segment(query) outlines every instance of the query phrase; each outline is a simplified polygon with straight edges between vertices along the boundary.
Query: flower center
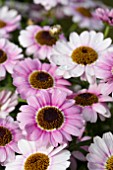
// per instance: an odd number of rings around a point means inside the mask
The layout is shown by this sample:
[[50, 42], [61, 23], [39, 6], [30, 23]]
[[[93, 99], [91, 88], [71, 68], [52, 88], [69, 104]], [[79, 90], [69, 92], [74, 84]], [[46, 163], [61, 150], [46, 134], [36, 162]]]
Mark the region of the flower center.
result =
[[76, 11], [80, 13], [81, 15], [85, 17], [90, 18], [92, 17], [92, 15], [89, 9], [88, 9], [84, 7], [80, 7], [76, 8]]
[[55, 107], [53, 107], [47, 106], [49, 107], [45, 107], [40, 110], [39, 111], [37, 115], [36, 120], [38, 124], [42, 129], [47, 130], [51, 130], [60, 128], [64, 121], [64, 117], [61, 111]]
[[0, 50], [0, 64], [5, 62], [7, 59], [6, 53], [4, 51]]
[[49, 32], [50, 31], [39, 31], [36, 35], [35, 37], [37, 42], [42, 45], [44, 45], [51, 46], [55, 44], [57, 40], [56, 38], [51, 36]]
[[35, 153], [31, 155], [27, 158], [27, 159], [24, 165], [24, 169], [27, 170], [47, 170], [49, 165], [49, 161], [50, 163], [49, 159], [50, 158], [46, 155], [42, 153]]
[[51, 74], [50, 76], [47, 72], [41, 71], [34, 71], [34, 72], [30, 74], [29, 79], [30, 84], [33, 88], [38, 89], [47, 89], [53, 87], [54, 81], [52, 77], [51, 78]]
[[87, 93], [83, 93], [81, 94], [80, 94], [74, 98], [76, 102], [76, 104], [84, 106], [88, 106], [98, 102], [98, 98], [95, 94]]
[[9, 143], [12, 139], [12, 134], [11, 133], [7, 128], [0, 126], [0, 146], [4, 146]]
[[107, 161], [105, 167], [106, 165], [106, 170], [113, 170], [113, 156], [109, 157]]
[[4, 21], [0, 20], [0, 28], [2, 28], [6, 26], [6, 23]]
[[98, 59], [98, 55], [96, 51], [91, 48], [86, 46], [81, 46], [83, 47], [79, 47], [77, 48], [73, 51], [71, 56], [72, 60], [78, 64], [83, 64], [84, 65], [91, 64], [97, 60]]

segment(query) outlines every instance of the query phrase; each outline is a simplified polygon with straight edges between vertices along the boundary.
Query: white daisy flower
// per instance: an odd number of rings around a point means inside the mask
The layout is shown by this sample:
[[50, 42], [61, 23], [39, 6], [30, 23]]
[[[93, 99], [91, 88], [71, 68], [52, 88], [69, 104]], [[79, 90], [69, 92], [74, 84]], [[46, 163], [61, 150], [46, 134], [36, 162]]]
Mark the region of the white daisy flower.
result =
[[4, 6], [0, 8], [0, 33], [4, 32], [7, 33], [11, 32], [18, 28], [20, 25], [21, 16], [20, 14], [19, 16], [17, 11], [13, 9], [9, 10], [7, 6]]
[[68, 4], [69, 0], [34, 0], [34, 3], [38, 4], [42, 4], [40, 5], [45, 6], [43, 7], [47, 10], [49, 10], [54, 7], [58, 4], [59, 4], [59, 3], [64, 5]]
[[103, 54], [107, 52], [108, 48], [111, 44], [112, 41], [111, 38], [108, 38], [104, 40], [104, 36], [103, 33], [97, 33], [94, 31], [89, 31], [91, 32], [85, 31], [81, 33], [80, 36], [75, 32], [71, 33], [69, 38], [69, 42], [63, 41], [58, 41], [55, 46], [54, 44], [53, 50], [53, 54], [51, 57], [50, 61], [54, 63], [59, 66], [56, 72], [58, 76], [59, 75], [63, 75], [64, 78], [79, 77], [80, 77], [85, 80], [86, 80], [90, 83], [94, 83], [95, 81], [95, 71], [96, 67], [95, 66], [99, 60], [100, 57], [103, 57]]
[[87, 155], [88, 165], [88, 169], [91, 170], [112, 170], [113, 168], [113, 136], [111, 132], [106, 132], [108, 133], [104, 133], [102, 138], [101, 138], [98, 136], [97, 135], [94, 139], [94, 143], [91, 144], [89, 148], [89, 154]]
[[20, 140], [18, 144], [20, 150], [23, 155], [18, 155], [16, 156], [16, 160], [12, 162], [7, 164], [5, 170], [41, 170], [65, 170], [69, 167], [70, 163], [68, 160], [70, 157], [70, 152], [67, 150], [63, 150], [66, 146], [66, 144], [60, 146], [55, 149], [54, 148], [54, 147], [49, 145], [47, 146], [43, 146], [43, 144], [38, 141], [39, 142], [34, 142], [24, 140]]

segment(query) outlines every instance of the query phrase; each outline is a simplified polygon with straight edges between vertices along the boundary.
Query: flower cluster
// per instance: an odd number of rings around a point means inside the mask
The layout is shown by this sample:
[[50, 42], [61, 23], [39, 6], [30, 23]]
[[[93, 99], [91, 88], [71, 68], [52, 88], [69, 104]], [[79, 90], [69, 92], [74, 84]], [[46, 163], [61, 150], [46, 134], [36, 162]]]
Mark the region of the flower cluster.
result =
[[34, 0], [33, 2], [25, 3], [4, 1], [4, 6], [0, 6], [0, 156], [0, 167], [5, 170], [72, 170], [85, 169], [94, 170], [113, 170], [113, 136], [112, 132], [113, 116], [113, 48], [112, 35], [108, 37], [109, 32], [113, 25], [113, 9], [109, 9], [104, 3], [92, 0]]

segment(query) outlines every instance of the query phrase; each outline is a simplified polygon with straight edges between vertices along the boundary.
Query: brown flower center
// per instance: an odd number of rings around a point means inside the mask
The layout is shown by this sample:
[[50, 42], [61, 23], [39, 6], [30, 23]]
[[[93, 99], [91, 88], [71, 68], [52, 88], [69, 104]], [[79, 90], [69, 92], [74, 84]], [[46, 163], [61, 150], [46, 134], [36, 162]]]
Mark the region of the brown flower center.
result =
[[4, 63], [7, 59], [7, 56], [5, 52], [1, 50], [0, 51], [0, 64]]
[[76, 8], [76, 11], [80, 13], [81, 15], [85, 17], [90, 18], [92, 17], [92, 15], [89, 9], [88, 9], [84, 7], [80, 7]]
[[98, 55], [96, 51], [89, 47], [85, 46], [81, 46], [81, 47], [76, 48], [72, 53], [71, 57], [73, 61], [77, 63], [78, 64], [83, 64], [84, 65], [91, 64], [97, 60], [98, 59]]
[[89, 93], [83, 93], [78, 95], [74, 98], [76, 102], [76, 104], [84, 106], [88, 106], [98, 102], [98, 98], [95, 94]]
[[29, 78], [29, 82], [32, 87], [36, 89], [47, 89], [53, 87], [54, 83], [54, 81], [51, 75], [50, 76], [47, 72], [41, 71], [34, 71], [34, 72], [30, 74]]
[[0, 28], [2, 28], [6, 26], [6, 23], [4, 21], [0, 20]]
[[107, 167], [104, 169], [109, 170], [113, 170], [113, 156], [109, 157], [107, 161], [105, 166]]
[[12, 139], [12, 134], [11, 133], [7, 128], [0, 126], [0, 146], [4, 146], [9, 143]]
[[49, 130], [57, 129], [61, 127], [64, 121], [64, 117], [61, 111], [55, 107], [47, 106], [49, 107], [45, 107], [40, 110], [39, 111], [37, 115], [36, 120], [38, 124], [42, 129]]
[[27, 170], [47, 170], [49, 165], [49, 161], [50, 163], [49, 159], [50, 158], [46, 155], [42, 153], [35, 153], [31, 155], [27, 158], [27, 159], [24, 165], [24, 169]]
[[55, 44], [57, 40], [56, 38], [51, 36], [49, 32], [50, 31], [40, 31], [36, 34], [35, 38], [37, 42], [41, 45], [44, 45], [51, 46]]

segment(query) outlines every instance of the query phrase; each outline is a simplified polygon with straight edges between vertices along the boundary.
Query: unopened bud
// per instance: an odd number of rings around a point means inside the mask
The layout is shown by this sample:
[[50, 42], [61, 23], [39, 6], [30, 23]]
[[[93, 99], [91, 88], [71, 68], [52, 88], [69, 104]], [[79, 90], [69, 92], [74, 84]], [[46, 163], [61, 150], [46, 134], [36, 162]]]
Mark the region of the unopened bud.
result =
[[51, 27], [49, 31], [50, 35], [53, 37], [57, 37], [61, 34], [62, 30], [62, 27], [59, 25], [55, 25]]

